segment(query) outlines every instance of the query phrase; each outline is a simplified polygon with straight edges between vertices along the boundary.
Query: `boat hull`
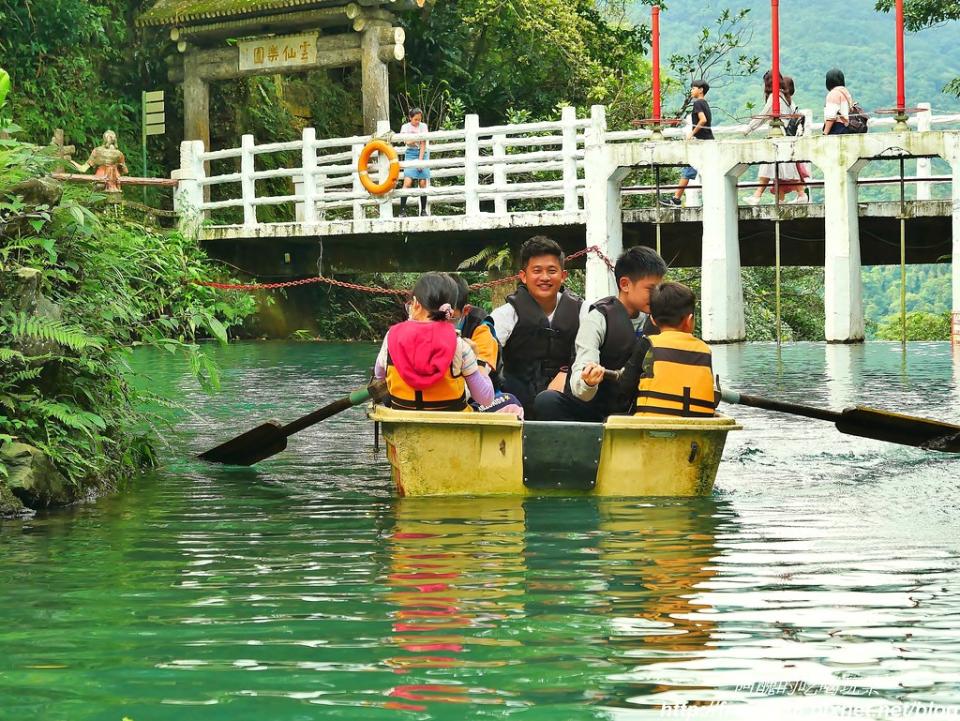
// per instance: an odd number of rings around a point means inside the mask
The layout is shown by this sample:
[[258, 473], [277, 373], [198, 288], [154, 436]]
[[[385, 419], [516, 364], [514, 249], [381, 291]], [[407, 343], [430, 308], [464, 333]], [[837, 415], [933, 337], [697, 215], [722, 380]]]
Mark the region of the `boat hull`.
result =
[[[701, 419], [648, 416], [612, 416], [604, 423], [527, 424], [505, 414], [397, 411], [377, 405], [370, 416], [380, 424], [397, 493], [403, 496], [509, 495], [588, 495], [622, 497], [653, 496], [689, 497], [711, 495], [728, 431], [741, 429], [733, 419], [723, 416]], [[549, 456], [538, 452], [543, 446], [530, 431], [535, 426], [564, 435], [572, 441], [549, 451]], [[592, 444], [597, 452], [590, 456]]]

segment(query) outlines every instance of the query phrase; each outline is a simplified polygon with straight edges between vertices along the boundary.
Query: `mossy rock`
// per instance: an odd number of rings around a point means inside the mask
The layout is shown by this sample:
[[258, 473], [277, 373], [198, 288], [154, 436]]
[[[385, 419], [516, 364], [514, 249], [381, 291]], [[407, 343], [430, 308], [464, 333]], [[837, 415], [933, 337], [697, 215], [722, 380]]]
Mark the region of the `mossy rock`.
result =
[[0, 482], [0, 518], [6, 518], [23, 516], [30, 512], [23, 504], [1, 480]]
[[4, 482], [8, 490], [25, 505], [31, 508], [41, 508], [69, 503], [75, 499], [74, 488], [64, 476], [58, 472], [48, 454], [35, 447], [27, 444], [14, 442], [5, 444], [0, 451], [0, 462], [6, 466], [8, 475]]

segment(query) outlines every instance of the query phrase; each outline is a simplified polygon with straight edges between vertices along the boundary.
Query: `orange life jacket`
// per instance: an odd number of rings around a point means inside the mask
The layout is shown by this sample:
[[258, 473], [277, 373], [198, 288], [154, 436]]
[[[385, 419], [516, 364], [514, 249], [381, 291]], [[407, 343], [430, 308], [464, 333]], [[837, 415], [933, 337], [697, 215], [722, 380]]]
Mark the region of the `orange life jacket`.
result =
[[430, 411], [466, 411], [470, 410], [466, 400], [466, 384], [462, 375], [453, 375], [452, 368], [448, 368], [443, 378], [429, 387], [422, 390], [416, 390], [404, 380], [393, 363], [388, 352], [387, 359], [386, 381], [392, 408], [403, 410]]
[[677, 331], [664, 331], [659, 334], [647, 336], [651, 346], [648, 352], [652, 358], [652, 373], [646, 371], [639, 381], [636, 414], [652, 414], [688, 417], [714, 417], [719, 398], [714, 388], [711, 351], [706, 343], [690, 334]]

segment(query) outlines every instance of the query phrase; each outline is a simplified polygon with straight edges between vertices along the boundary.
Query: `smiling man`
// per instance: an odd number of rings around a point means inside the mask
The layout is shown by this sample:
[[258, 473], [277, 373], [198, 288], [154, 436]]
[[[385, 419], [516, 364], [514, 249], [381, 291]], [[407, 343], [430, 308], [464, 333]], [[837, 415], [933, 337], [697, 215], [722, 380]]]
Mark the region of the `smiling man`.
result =
[[[651, 343], [644, 336], [657, 332], [655, 326], [645, 325], [650, 311], [651, 294], [662, 281], [667, 267], [660, 255], [650, 248], [635, 246], [625, 251], [617, 260], [614, 271], [619, 295], [604, 298], [591, 305], [580, 326], [576, 341], [576, 355], [564, 391], [548, 390], [537, 395], [534, 408], [538, 420], [561, 421], [602, 422], [608, 415], [628, 413], [635, 400], [644, 356]], [[619, 380], [604, 380], [604, 369], [624, 371]]]
[[572, 362], [575, 340], [579, 327], [579, 317], [582, 300], [562, 287], [566, 277], [563, 251], [555, 241], [545, 236], [535, 236], [525, 242], [520, 251], [520, 284], [515, 292], [507, 298], [507, 303], [491, 312], [496, 334], [503, 348], [503, 391], [514, 394], [523, 404], [527, 419], [532, 418], [534, 400], [537, 394], [546, 389], [553, 379]]

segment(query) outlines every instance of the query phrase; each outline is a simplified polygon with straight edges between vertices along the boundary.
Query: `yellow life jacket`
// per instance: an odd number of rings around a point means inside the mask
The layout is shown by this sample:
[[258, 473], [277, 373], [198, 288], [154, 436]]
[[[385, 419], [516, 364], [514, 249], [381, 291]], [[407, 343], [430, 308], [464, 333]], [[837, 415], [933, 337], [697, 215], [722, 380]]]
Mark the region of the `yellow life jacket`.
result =
[[677, 331], [666, 331], [648, 337], [651, 347], [648, 353], [652, 358], [652, 374], [646, 370], [648, 363], [644, 362], [645, 371], [639, 382], [636, 414], [652, 414], [688, 417], [714, 417], [719, 398], [714, 388], [711, 351], [706, 343], [690, 334]]
[[497, 371], [501, 366], [501, 349], [499, 343], [493, 335], [489, 327], [485, 324], [481, 323], [473, 331], [470, 338], [477, 346], [477, 354], [478, 365], [485, 366], [490, 370], [491, 375]]
[[392, 408], [403, 410], [430, 411], [467, 411], [471, 410], [466, 401], [466, 384], [462, 375], [453, 375], [452, 368], [448, 368], [443, 378], [426, 389], [418, 390], [410, 386], [402, 377], [393, 363], [388, 352], [387, 359], [386, 381]]

